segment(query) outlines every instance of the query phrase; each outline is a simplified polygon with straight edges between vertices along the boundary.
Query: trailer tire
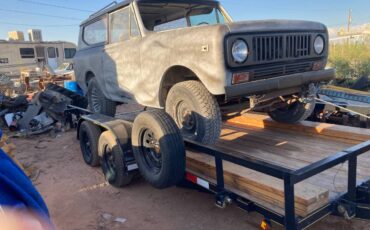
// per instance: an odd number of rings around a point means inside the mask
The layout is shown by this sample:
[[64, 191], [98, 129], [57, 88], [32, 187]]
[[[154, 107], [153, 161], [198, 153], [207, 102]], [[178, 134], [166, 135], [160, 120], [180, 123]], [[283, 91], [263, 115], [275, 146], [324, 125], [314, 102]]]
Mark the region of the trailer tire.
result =
[[95, 77], [89, 81], [88, 88], [87, 96], [88, 100], [88, 106], [89, 108], [92, 112], [101, 114], [113, 117], [115, 116], [116, 112], [117, 103], [109, 99], [107, 99], [99, 87], [98, 83]]
[[88, 121], [83, 121], [79, 129], [79, 138], [82, 155], [84, 160], [87, 165], [94, 167], [96, 167], [100, 165], [100, 158], [98, 154], [98, 141], [101, 134], [101, 129], [100, 131], [99, 127]]
[[183, 180], [185, 173], [185, 148], [181, 133], [174, 121], [165, 111], [158, 110], [141, 113], [134, 121], [132, 132], [132, 144], [134, 155], [142, 175], [150, 184], [156, 188], [161, 189], [167, 188], [178, 184]]
[[172, 87], [167, 97], [166, 104], [166, 112], [170, 114], [177, 124], [181, 131], [184, 137], [198, 142], [204, 144], [215, 144], [220, 136], [222, 122], [220, 108], [214, 96], [210, 94], [206, 87], [201, 82], [192, 80], [178, 83]]
[[[111, 185], [118, 188], [125, 187], [131, 183], [134, 175], [128, 172], [126, 167], [125, 160], [123, 153], [120, 148], [122, 147], [117, 143], [115, 135], [110, 131], [105, 131], [100, 135], [98, 148], [99, 156], [101, 156], [101, 164], [104, 175], [107, 182]], [[120, 143], [126, 146], [129, 143]], [[128, 141], [128, 135], [125, 131], [127, 138]]]
[[286, 107], [285, 108], [277, 109], [268, 113], [271, 118], [275, 121], [282, 123], [293, 124], [306, 120], [313, 112], [315, 108], [315, 102], [304, 103], [298, 101], [294, 103], [293, 104]]

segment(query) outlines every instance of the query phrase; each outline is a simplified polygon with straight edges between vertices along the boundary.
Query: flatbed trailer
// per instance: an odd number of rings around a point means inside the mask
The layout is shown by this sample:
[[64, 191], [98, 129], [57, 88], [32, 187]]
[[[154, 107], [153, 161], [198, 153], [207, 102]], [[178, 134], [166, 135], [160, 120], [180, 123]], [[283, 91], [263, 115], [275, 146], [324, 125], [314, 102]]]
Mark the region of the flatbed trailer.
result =
[[[370, 130], [335, 125], [307, 122], [296, 125], [287, 125], [275, 123], [263, 115], [253, 114], [233, 118], [224, 122], [221, 139], [215, 146], [207, 146], [186, 140], [186, 172], [185, 179], [215, 194], [215, 203], [219, 208], [224, 208], [232, 202], [247, 212], [258, 212], [264, 216], [262, 227], [268, 227], [271, 221], [283, 226], [288, 230], [305, 229], [329, 215], [341, 216], [347, 219], [355, 219], [370, 220], [370, 157], [364, 154], [370, 150]], [[133, 113], [128, 113], [113, 118], [98, 114], [92, 114], [88, 111], [71, 106], [65, 113], [70, 114], [77, 114], [79, 118], [78, 131], [82, 122], [89, 122], [116, 135], [116, 140], [122, 147], [121, 151], [124, 155], [126, 171], [135, 172], [138, 168], [131, 150], [121, 142], [119, 134], [123, 127], [131, 132]]]

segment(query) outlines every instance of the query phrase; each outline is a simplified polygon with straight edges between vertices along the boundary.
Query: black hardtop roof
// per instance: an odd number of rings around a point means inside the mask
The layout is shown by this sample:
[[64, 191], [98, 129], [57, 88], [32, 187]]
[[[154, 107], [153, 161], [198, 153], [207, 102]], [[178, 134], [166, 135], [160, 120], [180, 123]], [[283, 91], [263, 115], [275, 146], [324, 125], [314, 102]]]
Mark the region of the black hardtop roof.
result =
[[210, 4], [211, 3], [216, 4], [220, 3], [216, 0], [123, 0], [123, 1], [116, 4], [113, 4], [116, 2], [111, 2], [112, 6], [103, 9], [93, 14], [87, 19], [80, 24], [83, 25], [92, 21], [102, 16], [115, 10], [130, 4], [132, 2], [137, 1], [135, 2], [150, 3], [206, 3]]

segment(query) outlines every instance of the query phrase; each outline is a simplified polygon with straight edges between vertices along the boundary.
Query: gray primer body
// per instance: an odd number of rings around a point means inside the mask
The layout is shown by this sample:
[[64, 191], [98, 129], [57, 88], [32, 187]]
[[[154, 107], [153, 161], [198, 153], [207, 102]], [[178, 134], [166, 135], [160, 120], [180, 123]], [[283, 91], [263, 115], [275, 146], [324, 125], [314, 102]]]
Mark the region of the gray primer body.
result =
[[[326, 27], [320, 23], [301, 21], [267, 20], [263, 21], [232, 22], [226, 12], [221, 8], [229, 23], [209, 26], [197, 26], [158, 32], [147, 31], [141, 21], [137, 3], [137, 0], [121, 3], [122, 6], [129, 4], [135, 12], [142, 36], [127, 41], [111, 44], [106, 43], [89, 47], [85, 44], [82, 38], [83, 29], [81, 29], [79, 41], [79, 49], [75, 58], [75, 70], [77, 81], [86, 93], [89, 73], [93, 73], [97, 79], [105, 96], [113, 101], [129, 103], [134, 102], [147, 106], [160, 108], [164, 107], [164, 98], [167, 93], [162, 91], [169, 88], [165, 84], [171, 85], [171, 78], [177, 78], [169, 73], [174, 69], [190, 70], [183, 75], [198, 78], [213, 95], [226, 95], [225, 88], [231, 85], [232, 70], [228, 68], [225, 58], [225, 37], [231, 34], [259, 33], [287, 31], [320, 31], [327, 36]], [[114, 10], [108, 9], [94, 17], [98, 18]], [[87, 23], [94, 20], [90, 19], [83, 22], [81, 28]], [[327, 57], [325, 53], [325, 62]]]

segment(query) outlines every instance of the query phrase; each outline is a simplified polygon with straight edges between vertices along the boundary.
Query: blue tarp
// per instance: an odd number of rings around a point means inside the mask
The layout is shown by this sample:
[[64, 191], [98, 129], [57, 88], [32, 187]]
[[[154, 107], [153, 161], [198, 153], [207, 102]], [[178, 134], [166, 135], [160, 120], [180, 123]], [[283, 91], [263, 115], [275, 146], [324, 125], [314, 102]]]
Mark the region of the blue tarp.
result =
[[[31, 210], [35, 212], [39, 213], [39, 215], [47, 220], [49, 219], [49, 212], [47, 207], [41, 196], [35, 188], [32, 183], [22, 170], [15, 164], [11, 158], [0, 149], [0, 206], [4, 207], [8, 207], [14, 209], [24, 209]], [[0, 129], [0, 139], [2, 135], [2, 133]]]
[[0, 149], [0, 206], [10, 206], [13, 208], [26, 208], [30, 209], [39, 213], [43, 216], [48, 217], [49, 213], [46, 205], [42, 198], [35, 188], [30, 180], [18, 166]]

